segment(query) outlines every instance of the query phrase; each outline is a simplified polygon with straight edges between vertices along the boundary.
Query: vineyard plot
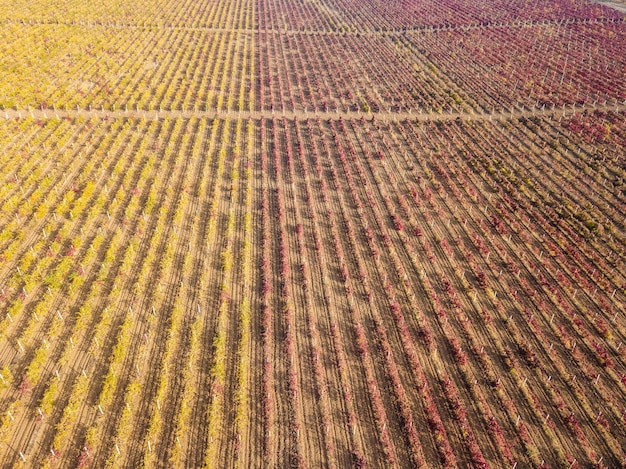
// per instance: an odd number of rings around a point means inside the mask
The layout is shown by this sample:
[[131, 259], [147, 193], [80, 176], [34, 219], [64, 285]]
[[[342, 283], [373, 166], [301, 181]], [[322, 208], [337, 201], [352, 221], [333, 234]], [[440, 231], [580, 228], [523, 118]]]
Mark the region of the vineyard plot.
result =
[[254, 2], [250, 0], [238, 0], [214, 2], [204, 0], [200, 1], [186, 0], [141, 0], [132, 4], [121, 0], [115, 0], [103, 3], [99, 2], [74, 0], [68, 1], [59, 1], [37, 0], [26, 3], [16, 0], [0, 0], [0, 19], [3, 23], [54, 24], [67, 24], [91, 27], [96, 25], [116, 29], [129, 27], [164, 28], [185, 28], [248, 29], [253, 27], [251, 15], [254, 9]]
[[[517, 461], [622, 461], [624, 400], [623, 320], [624, 250], [621, 152], [626, 134], [625, 115], [612, 113], [561, 121], [539, 119], [480, 124], [267, 119], [255, 120], [165, 119], [7, 121], [2, 124], [3, 159], [2, 280], [3, 442], [2, 459], [18, 463], [15, 445], [36, 465], [117, 464], [209, 464], [213, 461], [323, 466], [387, 460], [402, 466], [429, 462], [511, 464]], [[579, 139], [598, 118], [611, 133]], [[7, 156], [23, 154], [30, 144], [30, 157], [18, 159]], [[581, 191], [578, 177], [593, 191]]]
[[593, 23], [548, 24], [531, 27], [508, 27], [496, 25], [490, 28], [444, 31], [433, 33], [410, 33], [403, 37], [409, 49], [420, 57], [426, 55], [425, 61], [449, 78], [460, 89], [464, 90], [484, 112], [517, 108], [551, 108], [585, 104], [620, 103], [626, 99], [626, 90], [623, 78], [626, 73], [626, 64], [623, 51], [626, 46], [626, 36], [621, 22]]
[[389, 39], [378, 35], [371, 36], [323, 34], [297, 34], [272, 31], [261, 31], [258, 36], [259, 88], [258, 98], [260, 110], [274, 112], [295, 111], [305, 116], [319, 112], [353, 112], [367, 113], [408, 111], [461, 111], [472, 108], [472, 102], [467, 103], [458, 96], [464, 93], [455, 87], [459, 94], [450, 90], [448, 79], [437, 72], [424, 57], [412, 56]]
[[[253, 35], [239, 30], [216, 31], [203, 29], [157, 28], [146, 27], [128, 28], [111, 28], [100, 25], [33, 25], [9, 24], [0, 33], [5, 78], [0, 86], [0, 107], [4, 109], [45, 109], [53, 117], [55, 110], [81, 110], [154, 111], [184, 110], [205, 111], [209, 109], [241, 111], [254, 109], [254, 99], [252, 93], [254, 63]], [[26, 64], [38, 64], [31, 67]]]
[[363, 33], [380, 32], [403, 32], [413, 30], [446, 30], [459, 28], [463, 29], [499, 25], [521, 25], [621, 19], [623, 14], [598, 3], [582, 1], [556, 1], [552, 2], [512, 0], [507, 1], [493, 0], [486, 2], [476, 2], [468, 0], [411, 0], [392, 2], [381, 0], [367, 0], [363, 1], [349, 0], [322, 0], [310, 1], [260, 0], [258, 9], [260, 17], [259, 23], [262, 28], [301, 31], [302, 30]]
[[294, 0], [147, 1], [56, 2], [0, 0], [0, 66], [6, 74], [0, 85], [0, 463], [4, 467], [624, 467], [626, 463], [626, 218], [626, 105], [623, 15], [586, 1], [525, 2]]

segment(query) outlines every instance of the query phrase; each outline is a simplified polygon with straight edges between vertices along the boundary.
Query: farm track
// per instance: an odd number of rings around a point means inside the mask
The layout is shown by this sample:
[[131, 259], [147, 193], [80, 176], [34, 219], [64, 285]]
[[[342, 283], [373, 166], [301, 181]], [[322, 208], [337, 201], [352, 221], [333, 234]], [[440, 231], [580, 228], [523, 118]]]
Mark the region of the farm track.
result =
[[292, 34], [332, 35], [343, 36], [348, 35], [371, 36], [404, 35], [408, 33], [423, 33], [434, 34], [457, 30], [467, 31], [477, 29], [504, 28], [526, 28], [549, 27], [554, 25], [577, 24], [600, 24], [612, 22], [624, 22], [626, 19], [617, 18], [598, 18], [594, 19], [582, 18], [564, 18], [551, 20], [535, 21], [485, 22], [478, 24], [453, 24], [438, 26], [427, 25], [403, 28], [386, 28], [378, 30], [366, 29], [340, 31], [327, 29], [266, 28], [262, 29], [250, 27], [184, 26], [151, 22], [142, 23], [91, 21], [76, 21], [34, 20], [22, 21], [16, 20], [0, 21], [0, 24], [15, 24], [29, 26], [54, 25], [73, 26], [85, 28], [101, 28], [113, 30], [134, 29], [146, 30], [157, 29], [181, 31], [202, 31], [222, 33], [256, 33], [260, 32]]
[[145, 119], [149, 120], [187, 118], [227, 119], [234, 120], [238, 119], [251, 120], [284, 118], [291, 121], [313, 119], [331, 120], [346, 119], [354, 120], [363, 119], [370, 121], [387, 122], [402, 120], [407, 120], [419, 122], [447, 122], [454, 121], [499, 122], [536, 117], [545, 117], [554, 119], [565, 118], [585, 112], [622, 112], [626, 110], [626, 103], [607, 104], [590, 104], [549, 109], [527, 109], [513, 108], [511, 112], [483, 113], [427, 113], [398, 111], [369, 113], [350, 111], [327, 112], [315, 111], [308, 112], [284, 110], [268, 111], [198, 111], [194, 110], [134, 111], [91, 110], [79, 109], [74, 110], [6, 109], [0, 112], [0, 118], [10, 119], [30, 117], [34, 119], [89, 118], [112, 119], [126, 118], [133, 119]]

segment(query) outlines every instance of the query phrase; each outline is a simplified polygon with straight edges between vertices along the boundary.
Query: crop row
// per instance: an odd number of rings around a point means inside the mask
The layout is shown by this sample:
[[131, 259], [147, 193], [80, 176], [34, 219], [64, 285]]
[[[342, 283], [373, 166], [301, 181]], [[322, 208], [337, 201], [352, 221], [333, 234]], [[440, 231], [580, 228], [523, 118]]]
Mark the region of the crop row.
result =
[[[464, 263], [468, 263], [474, 270], [477, 279], [482, 288], [488, 288], [490, 284], [487, 277], [482, 269], [477, 267], [473, 258], [466, 255], [464, 255], [463, 258]], [[474, 235], [471, 237], [475, 239], [474, 243], [479, 252], [482, 252], [482, 256], [486, 257], [490, 265], [493, 261], [493, 257], [489, 255], [493, 255], [494, 254], [487, 249], [485, 249], [485, 243], [489, 244], [484, 236], [476, 237]], [[532, 289], [528, 289], [528, 283], [526, 280], [523, 284], [528, 298], [537, 298], [537, 292]], [[493, 291], [487, 291], [491, 297], [492, 301], [496, 301], [496, 311], [501, 311], [501, 307], [498, 306], [499, 298], [501, 298], [501, 293], [495, 292], [497, 294], [494, 296]], [[545, 307], [545, 303], [540, 301], [531, 306], [529, 311], [542, 311]], [[504, 254], [503, 258], [505, 262], [505, 266], [509, 265], [510, 259], [509, 257], [510, 253], [502, 252], [502, 247], [499, 243], [495, 246], [500, 251], [501, 255]], [[530, 320], [532, 324], [536, 324], [535, 320], [536, 320], [530, 312], [527, 312], [529, 309], [524, 309], [526, 318], [526, 320]], [[522, 297], [515, 291], [509, 286], [511, 294], [516, 300], [520, 300]], [[546, 323], [549, 323], [553, 328], [554, 315], [546, 319]], [[498, 271], [498, 267], [494, 267], [496, 273], [498, 277], [502, 276], [504, 272], [503, 270]], [[544, 259], [542, 253], [538, 251], [535, 251], [539, 261]], [[526, 354], [527, 359], [531, 359], [531, 363], [533, 362], [535, 354], [533, 351], [531, 355]], [[513, 315], [505, 316], [507, 318], [507, 324], [511, 324], [508, 321], [511, 321], [515, 317], [514, 313]], [[481, 224], [481, 231], [488, 230], [487, 225]], [[558, 304], [558, 299], [556, 305], [561, 305], [560, 307], [565, 309], [567, 312], [567, 306], [564, 306], [562, 302]], [[541, 334], [540, 329], [535, 329], [533, 333]], [[518, 279], [521, 272], [519, 271], [514, 271]], [[510, 285], [515, 283], [515, 279], [511, 282], [506, 282]], [[551, 271], [554, 272], [559, 273], [559, 269], [555, 269]], [[467, 218], [466, 220], [462, 220], [464, 225], [468, 224], [467, 223]], [[507, 240], [506, 233], [502, 232], [501, 235], [504, 234], [505, 240]], [[544, 286], [546, 281], [544, 277], [541, 281], [542, 281]], [[619, 343], [617, 343], [616, 351], [619, 351]], [[561, 370], [565, 369], [562, 365], [558, 365]], [[501, 232], [503, 226], [497, 225]], [[571, 347], [571, 343], [566, 343], [567, 347]], [[456, 173], [455, 177], [459, 177], [460, 173]], [[596, 321], [597, 318], [593, 317], [592, 320]], [[577, 271], [577, 269], [573, 269], [573, 273]], [[588, 374], [588, 378], [590, 378], [592, 374]], [[493, 309], [494, 305], [489, 308]], [[524, 235], [524, 239], [526, 239], [526, 235]], [[521, 259], [525, 259], [524, 255]], [[535, 366], [539, 363], [534, 363], [536, 364], [532, 366]], [[552, 350], [552, 345], [549, 349]], [[619, 373], [618, 375], [618, 382], [619, 380]], [[483, 258], [482, 262], [484, 262], [484, 257]], [[445, 172], [440, 174], [446, 174]], [[473, 193], [477, 195], [479, 193]], [[528, 261], [524, 261], [525, 264]], [[522, 335], [518, 337], [524, 337]], [[523, 349], [526, 350], [525, 346]], [[450, 181], [448, 181], [447, 186]], [[501, 312], [504, 314], [504, 311]], [[476, 212], [473, 213], [476, 214]], [[465, 278], [465, 276], [462, 277]], [[558, 332], [557, 335], [558, 338]], [[566, 354], [567, 357], [567, 351]]]
[[[86, 179], [76, 173], [66, 171], [65, 187], [60, 186], [65, 194], [79, 194], [69, 213], [48, 212], [45, 217], [50, 220], [42, 232], [50, 235], [48, 246], [41, 259], [51, 258], [51, 263], [41, 262], [31, 270], [32, 274], [44, 275], [31, 295], [24, 297], [20, 321], [16, 321], [10, 334], [17, 338], [18, 350], [23, 355], [17, 363], [26, 363], [41, 350], [46, 349], [44, 361], [31, 361], [21, 379], [21, 387], [25, 393], [21, 397], [32, 404], [40, 403], [38, 415], [46, 423], [62, 418], [71, 432], [71, 418], [75, 417], [76, 406], [80, 401], [70, 397], [71, 409], [58, 414], [63, 408], [54, 405], [59, 399], [61, 387], [56, 381], [61, 380], [68, 386], [72, 385], [76, 366], [81, 372], [79, 380], [86, 379], [88, 369], [86, 360], [74, 361], [75, 350], [91, 332], [99, 317], [103, 325], [110, 323], [112, 315], [107, 308], [100, 308], [95, 300], [102, 294], [106, 279], [118, 273], [121, 266], [112, 262], [113, 256], [121, 256], [128, 264], [137, 245], [132, 243], [124, 248], [121, 242], [122, 232], [115, 229], [119, 220], [125, 220], [142, 205], [132, 201], [133, 193], [121, 185], [132, 186], [132, 177], [122, 178], [122, 167], [108, 163], [105, 170], [107, 147], [116, 154], [121, 154], [119, 144], [132, 144], [124, 148], [127, 152], [134, 148], [126, 126], [112, 146], [105, 141], [92, 159], [79, 158], [78, 161], [88, 161], [92, 168], [84, 167]], [[99, 191], [82, 191], [85, 181], [97, 175]], [[85, 384], [76, 383], [76, 395], [86, 392]], [[67, 152], [62, 160], [77, 162], [76, 158]], [[96, 344], [103, 344], [103, 335], [96, 335]], [[51, 361], [56, 364], [52, 370], [45, 364]], [[64, 439], [61, 432], [55, 439], [58, 443]], [[136, 161], [128, 159], [128, 167], [134, 166]], [[47, 274], [40, 269], [50, 263]], [[114, 178], [105, 178], [105, 173], [110, 171]], [[57, 453], [51, 440], [52, 454]], [[154, 165], [144, 166], [148, 172]], [[75, 185], [68, 183], [67, 176], [73, 181]], [[116, 291], [116, 284], [108, 283]], [[85, 297], [92, 300], [83, 304]], [[111, 221], [111, 212], [117, 222]], [[106, 327], [99, 330], [105, 334]], [[101, 132], [103, 127], [95, 125]], [[30, 201], [23, 201], [29, 207]], [[24, 229], [31, 231], [27, 224]], [[114, 125], [114, 130], [122, 127]], [[12, 307], [19, 305], [14, 301]]]
[[[168, 279], [175, 251], [171, 249], [171, 254], [157, 260], [154, 256], [158, 248], [167, 238], [163, 228], [168, 226], [176, 233], [176, 226], [181, 223], [185, 203], [178, 202], [176, 214], [172, 215], [172, 209], [161, 211], [158, 217], [151, 211], [157, 207], [166, 207], [161, 201], [169, 199], [171, 203], [173, 192], [160, 185], [167, 181], [161, 177], [157, 184], [150, 185], [150, 172], [145, 165], [140, 171], [135, 169], [135, 163], [127, 159], [128, 168], [133, 170], [123, 172], [128, 176], [121, 180], [122, 172], [113, 167], [113, 173], [125, 194], [126, 210], [119, 211], [110, 208], [97, 217], [92, 216], [94, 212], [85, 212], [77, 205], [73, 206], [75, 218], [90, 223], [81, 225], [73, 231], [74, 237], [68, 249], [59, 249], [58, 257], [64, 261], [68, 257], [78, 271], [77, 275], [72, 273], [71, 278], [77, 278], [65, 287], [51, 285], [52, 289], [48, 288], [48, 293], [61, 298], [56, 301], [69, 302], [67, 306], [60, 305], [57, 310], [45, 296], [33, 311], [32, 297], [37, 297], [37, 292], [43, 288], [38, 286], [30, 296], [11, 295], [7, 300], [14, 299], [10, 309], [15, 311], [14, 317], [7, 315], [6, 325], [11, 331], [24, 323], [23, 316], [30, 314], [28, 325], [11, 343], [15, 341], [18, 353], [25, 355], [19, 362], [31, 360], [23, 377], [17, 381], [21, 390], [19, 401], [5, 402], [12, 408], [19, 408], [17, 403], [33, 394], [29, 405], [36, 405], [39, 398], [34, 396], [44, 394], [35, 417], [43, 419], [44, 426], [50, 429], [54, 428], [55, 414], [48, 414], [48, 410], [56, 412], [63, 409], [63, 401], [59, 401], [59, 396], [67, 396], [67, 387], [63, 388], [55, 381], [71, 375], [71, 370], [77, 367], [85, 366], [85, 361], [80, 362], [64, 372], [64, 364], [73, 362], [76, 356], [80, 357], [86, 352], [76, 355], [76, 348], [84, 340], [81, 349], [89, 350], [88, 364], [94, 360], [106, 360], [109, 364], [107, 373], [92, 377], [89, 383], [89, 396], [96, 392], [96, 398], [88, 398], [95, 410], [94, 414], [89, 413], [89, 418], [97, 417], [85, 437], [85, 448], [79, 459], [86, 460], [107, 458], [111, 447], [108, 443], [106, 452], [101, 445], [107, 440], [100, 440], [102, 434], [110, 434], [111, 425], [122, 425], [113, 433], [117, 435], [112, 458], [125, 448], [125, 437], [134, 414], [130, 412], [127, 418], [122, 414], [120, 424], [114, 424], [116, 416], [121, 417], [112, 404], [121, 400], [115, 398], [115, 392], [128, 396], [121, 401], [126, 402], [127, 410], [131, 410], [130, 405], [138, 405], [137, 394], [143, 384], [142, 380], [146, 379], [148, 384], [156, 377], [150, 373], [151, 368], [135, 365], [136, 373], [129, 382], [127, 377], [132, 368], [128, 364], [128, 360], [133, 360], [135, 356], [144, 357], [151, 350], [152, 336], [150, 329], [137, 330], [137, 309], [140, 317], [150, 319], [154, 324], [155, 304], [159, 307], [161, 301], [171, 304], [164, 295], [163, 287], [158, 275], [154, 277], [151, 273], [162, 271], [162, 279]], [[49, 456], [54, 460], [61, 455], [68, 458], [78, 457], [75, 446], [63, 451], [64, 439], [72, 433], [73, 419], [77, 417], [75, 408], [88, 390], [83, 383], [71, 393], [70, 402], [77, 402], [70, 410], [63, 410], [61, 414], [66, 432], [56, 432]], [[82, 241], [82, 236], [96, 232], [90, 226], [99, 220], [112, 220], [117, 220], [113, 224], [111, 234], [96, 238], [87, 250], [88, 240]], [[129, 145], [126, 151], [138, 150], [137, 155], [151, 155], [149, 161], [153, 161], [160, 146], [158, 137], [152, 144], [150, 134], [146, 133], [139, 148]], [[71, 273], [59, 267], [46, 276], [44, 272], [39, 272], [48, 262], [40, 262], [30, 270], [19, 269], [23, 275], [44, 275], [47, 280], [52, 275], [66, 277]], [[58, 360], [59, 355], [51, 353], [50, 345], [59, 348], [62, 344], [65, 351], [57, 363], [48, 388], [43, 384], [49, 380], [45, 376], [53, 370], [42, 373], [47, 367], [46, 360]], [[101, 197], [109, 197], [113, 201], [115, 179], [109, 177], [99, 193]], [[93, 252], [104, 261], [97, 276], [90, 274], [92, 264], [100, 265], [97, 259], [93, 261]], [[131, 215], [138, 205], [133, 202], [133, 197], [142, 199], [142, 216]], [[41, 321], [48, 325], [48, 331], [42, 336], [32, 324], [37, 325]], [[118, 301], [124, 311], [121, 316], [109, 311]], [[170, 326], [175, 328], [179, 327], [181, 317], [173, 313]], [[140, 239], [150, 233], [149, 242], [137, 244], [134, 240], [138, 235]], [[82, 298], [85, 303], [72, 306], [73, 298]], [[133, 175], [141, 178], [141, 185], [133, 186]], [[94, 176], [94, 171], [84, 167], [86, 178]], [[29, 349], [33, 340], [42, 344], [39, 348]], [[84, 367], [81, 376], [86, 380], [89, 368]], [[48, 350], [44, 355], [43, 361], [39, 359], [39, 350]], [[97, 250], [103, 240], [105, 244], [106, 252]], [[45, 226], [53, 239], [56, 234], [50, 227]], [[123, 239], [131, 240], [126, 248], [122, 248]], [[141, 255], [143, 262], [133, 262], [137, 255]], [[46, 215], [53, 219], [58, 219], [55, 212]], [[57, 250], [48, 249], [53, 259]], [[71, 186], [65, 189], [72, 194], [76, 193]], [[75, 332], [64, 332], [68, 327], [73, 327]], [[173, 150], [178, 147], [171, 143], [167, 147]], [[4, 292], [10, 295], [13, 289], [6, 288]], [[153, 280], [144, 284], [144, 280], [152, 276]], [[163, 321], [167, 321], [168, 316], [160, 315]], [[45, 252], [41, 258], [45, 260], [49, 257]], [[124, 229], [115, 229], [119, 222]], [[7, 257], [7, 262], [12, 263], [14, 258]], [[94, 159], [91, 164], [97, 166], [98, 160]], [[180, 132], [180, 127], [176, 126], [173, 131]], [[96, 348], [88, 346], [95, 341]], [[205, 161], [196, 157], [195, 162]], [[148, 187], [150, 191], [144, 191], [142, 187]], [[177, 246], [171, 242], [165, 246]], [[172, 164], [176, 161], [170, 159], [168, 164]], [[83, 257], [83, 248], [88, 257]], [[34, 425], [42, 420], [33, 420]], [[116, 337], [115, 341], [111, 343], [111, 337]], [[62, 288], [60, 292], [56, 294], [57, 288]], [[151, 353], [159, 353], [158, 348]], [[147, 373], [146, 378], [142, 378], [143, 373]], [[123, 157], [117, 162], [126, 161]], [[57, 243], [62, 241], [59, 235]], [[117, 262], [115, 256], [121, 256]], [[36, 282], [37, 276], [30, 282]], [[94, 369], [101, 369], [94, 364]], [[144, 251], [150, 246], [149, 252]], [[195, 262], [188, 265], [196, 266]], [[80, 185], [74, 187], [77, 191]], [[5, 250], [7, 256], [11, 253]], [[22, 227], [29, 230], [27, 225]], [[178, 152], [171, 152], [172, 156]], [[155, 167], [152, 162], [150, 168]], [[13, 412], [14, 417], [18, 414]]]

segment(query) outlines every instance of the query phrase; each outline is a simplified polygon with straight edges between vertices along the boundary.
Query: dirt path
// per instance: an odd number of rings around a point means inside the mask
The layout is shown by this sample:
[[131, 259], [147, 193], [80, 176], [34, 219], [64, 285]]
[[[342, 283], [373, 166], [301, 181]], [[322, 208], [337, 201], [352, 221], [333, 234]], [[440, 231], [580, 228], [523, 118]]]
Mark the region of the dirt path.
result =
[[98, 117], [103, 119], [116, 118], [143, 118], [152, 120], [166, 118], [170, 119], [179, 118], [244, 119], [253, 119], [285, 117], [289, 120], [305, 120], [318, 117], [323, 120], [334, 119], [372, 119], [385, 122], [403, 120], [411, 120], [427, 122], [444, 122], [457, 120], [470, 121], [505, 121], [511, 119], [538, 117], [552, 117], [556, 118], [567, 117], [587, 111], [622, 112], [626, 110], [626, 102], [622, 103], [588, 104], [580, 106], [565, 106], [561, 107], [528, 109], [512, 108], [510, 112], [478, 113], [426, 113], [409, 111], [365, 113], [358, 111], [344, 111], [328, 112], [316, 111], [308, 112], [283, 110], [277, 111], [230, 111], [168, 110], [164, 111], [144, 110], [116, 110], [76, 109], [58, 110], [24, 109], [20, 110], [10, 109], [4, 111], [4, 119], [26, 118], [30, 117], [34, 119], [67, 118], [91, 118]]
[[[207, 31], [220, 33], [243, 32], [253, 33], [264, 32], [278, 32], [294, 34], [357, 35], [361, 36], [402, 35], [408, 32], [424, 31], [430, 33], [458, 30], [484, 29], [509, 27], [514, 28], [537, 27], [547, 27], [555, 24], [588, 23], [594, 24], [612, 22], [623, 22], [625, 19], [603, 18], [590, 19], [586, 18], [570, 18], [565, 20], [561, 19], [544, 20], [540, 22], [536, 20], [523, 20], [504, 22], [485, 22], [473, 24], [452, 24], [439, 26], [427, 25], [422, 25], [406, 28], [377, 29], [363, 29], [347, 31], [340, 29], [330, 30], [278, 28], [236, 28], [205, 26], [186, 26], [158, 23], [146, 23], [103, 20], [61, 21], [52, 19], [44, 20], [38, 19], [1, 21], [0, 24], [20, 24], [28, 26], [55, 25], [87, 27], [91, 28], [96, 27], [111, 29], [147, 29], [154, 28], [191, 31]], [[626, 11], [626, 5], [615, 2], [596, 1], [598, 3], [622, 12]]]

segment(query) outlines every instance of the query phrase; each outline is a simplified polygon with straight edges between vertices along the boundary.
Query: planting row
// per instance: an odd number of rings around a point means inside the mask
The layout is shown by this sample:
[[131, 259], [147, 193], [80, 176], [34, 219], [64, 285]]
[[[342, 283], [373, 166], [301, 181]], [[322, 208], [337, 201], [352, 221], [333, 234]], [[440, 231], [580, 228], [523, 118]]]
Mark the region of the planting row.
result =
[[[599, 4], [581, 0], [572, 2], [562, 1], [548, 3], [538, 0], [532, 2], [491, 0], [478, 5], [467, 0], [436, 2], [432, 0], [425, 1], [384, 2], [380, 0], [357, 2], [350, 0], [318, 0], [313, 2], [276, 0], [208, 2], [194, 2], [187, 0], [143, 0], [133, 5], [117, 0], [104, 4], [96, 2], [48, 2], [37, 0], [26, 4], [13, 0], [0, 0], [0, 22], [59, 23], [81, 25], [100, 25], [117, 28], [130, 26], [236, 28], [307, 30], [335, 32], [362, 32], [460, 27], [483, 27], [498, 24], [534, 24], [546, 22], [612, 20], [623, 19], [623, 14]], [[257, 24], [250, 23], [255, 8], [257, 11]]]

